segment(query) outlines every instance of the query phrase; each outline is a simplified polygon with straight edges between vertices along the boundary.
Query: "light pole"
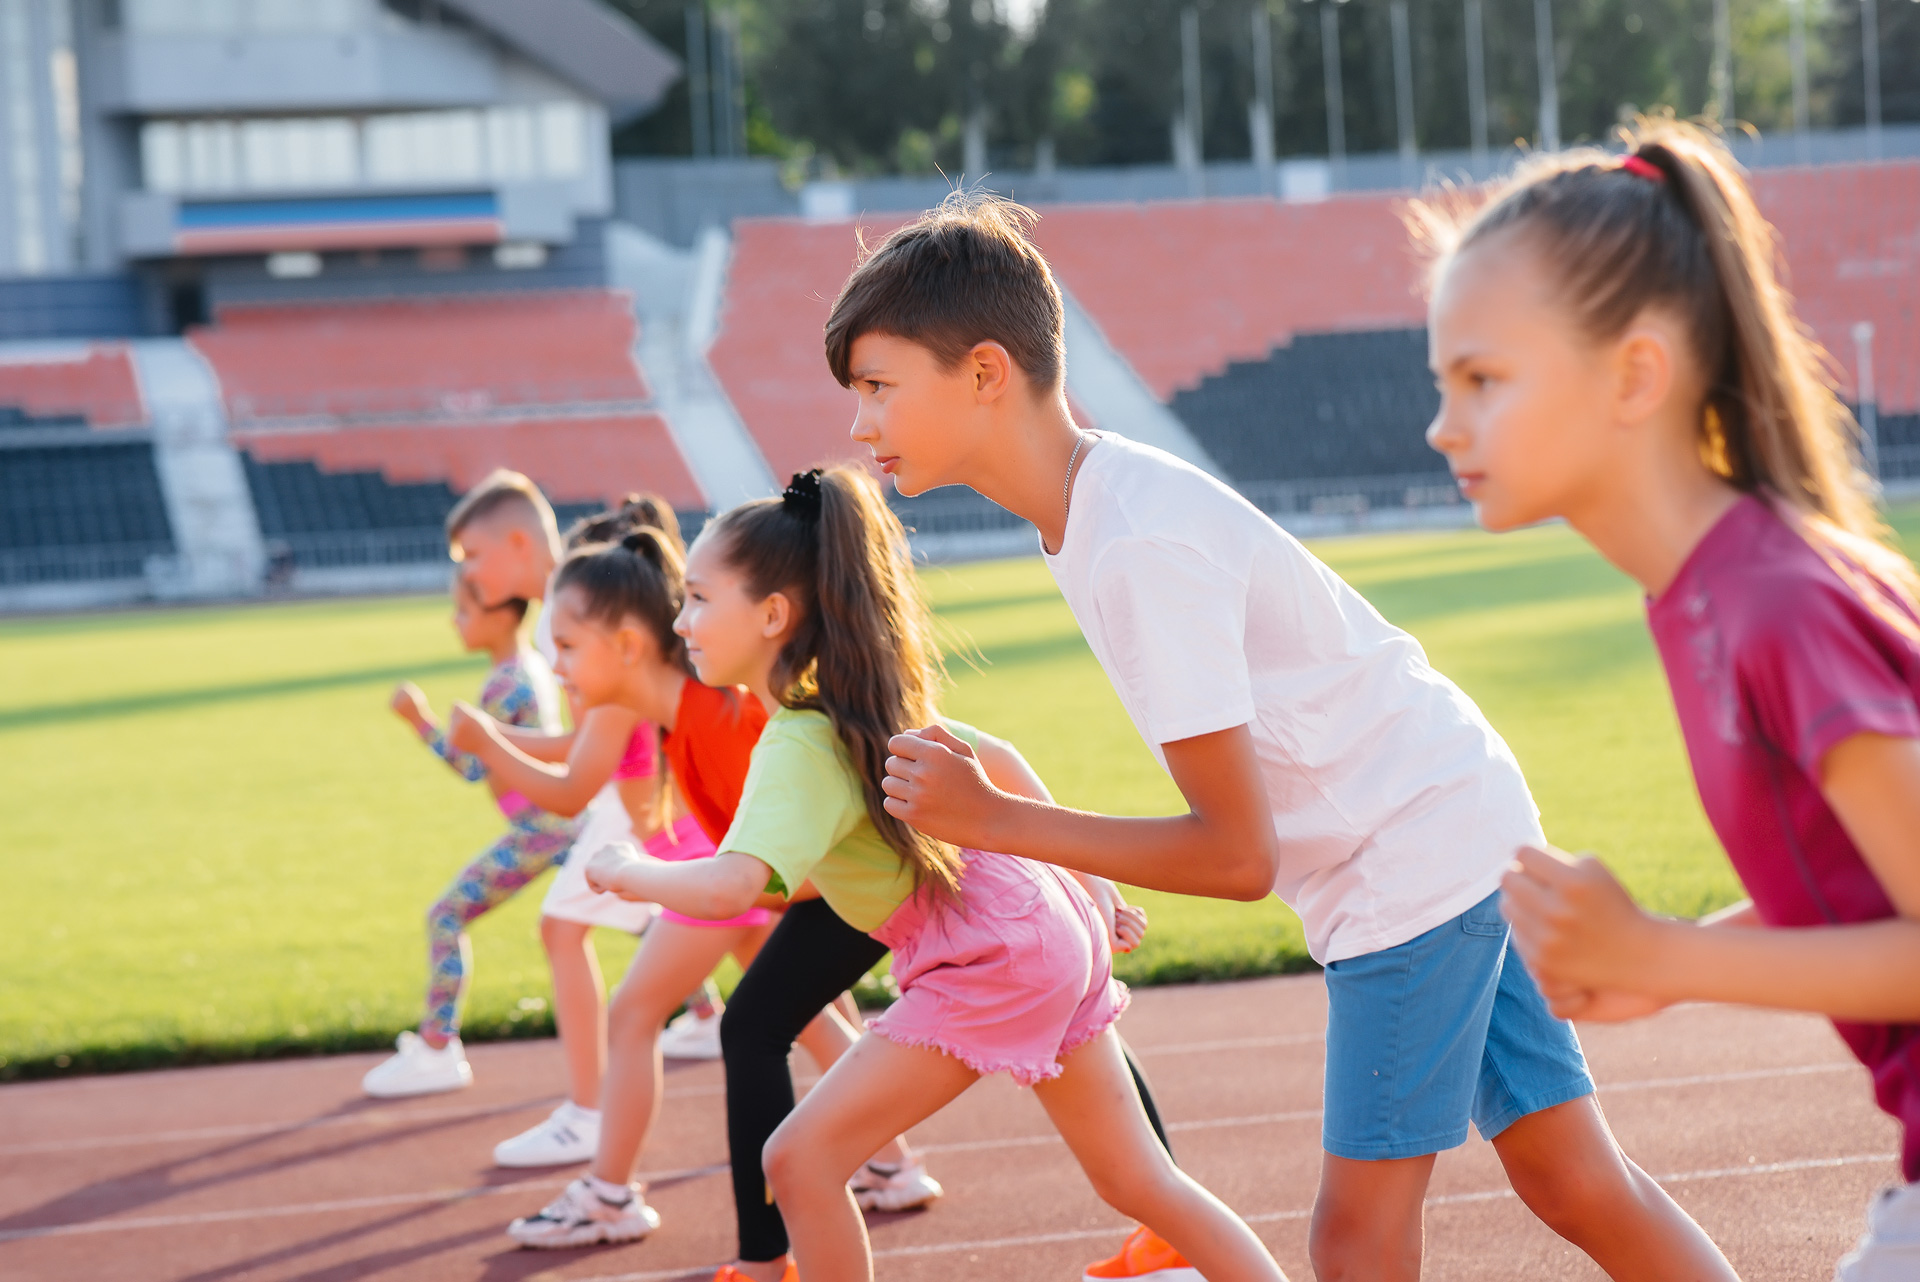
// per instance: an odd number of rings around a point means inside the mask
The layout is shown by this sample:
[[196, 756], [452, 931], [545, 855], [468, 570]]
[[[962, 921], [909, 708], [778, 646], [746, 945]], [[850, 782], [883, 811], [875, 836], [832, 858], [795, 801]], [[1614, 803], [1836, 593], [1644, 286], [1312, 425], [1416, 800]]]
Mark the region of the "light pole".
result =
[[1709, 79], [1713, 95], [1715, 118], [1723, 128], [1729, 126], [1733, 119], [1734, 104], [1731, 60], [1732, 54], [1730, 6], [1729, 0], [1713, 0], [1713, 31], [1714, 47]]
[[1556, 57], [1554, 52], [1551, 13], [1551, 0], [1534, 0], [1536, 35], [1536, 50], [1540, 83], [1539, 134], [1541, 149], [1548, 151], [1560, 150], [1560, 131]]
[[1261, 190], [1273, 195], [1272, 173], [1275, 161], [1274, 130], [1275, 98], [1271, 52], [1270, 22], [1265, 0], [1256, 0], [1251, 9], [1251, 34], [1256, 101], [1249, 106], [1249, 129], [1252, 157]]
[[1856, 347], [1858, 419], [1862, 440], [1863, 461], [1870, 476], [1878, 481], [1880, 477], [1878, 454], [1877, 404], [1872, 355], [1873, 323], [1861, 320], [1852, 327], [1852, 336]]
[[1792, 77], [1792, 98], [1797, 162], [1802, 165], [1810, 164], [1809, 113], [1809, 101], [1806, 41], [1805, 0], [1789, 0], [1790, 18], [1790, 57]]
[[1189, 6], [1182, 11], [1181, 21], [1183, 98], [1183, 124], [1187, 134], [1191, 167], [1190, 184], [1195, 195], [1202, 194], [1204, 167], [1203, 133], [1199, 33], [1199, 15], [1197, 7]]
[[1488, 149], [1487, 140], [1488, 129], [1482, 24], [1481, 0], [1465, 0], [1465, 31], [1472, 166], [1475, 179], [1485, 177]]
[[1398, 145], [1403, 184], [1409, 187], [1416, 185], [1417, 144], [1415, 134], [1409, 19], [1407, 0], [1392, 0], [1390, 15], [1393, 47]]
[[1334, 188], [1344, 185], [1346, 151], [1340, 59], [1340, 45], [1336, 0], [1320, 0], [1321, 35], [1330, 163]]
[[1881, 95], [1876, 0], [1861, 0], [1861, 22], [1866, 126], [1870, 156], [1877, 160], [1881, 154]]
[[685, 10], [689, 104], [691, 119], [691, 146], [694, 157], [708, 157], [712, 151], [706, 66], [707, 60], [706, 18], [703, 4], [688, 4]]

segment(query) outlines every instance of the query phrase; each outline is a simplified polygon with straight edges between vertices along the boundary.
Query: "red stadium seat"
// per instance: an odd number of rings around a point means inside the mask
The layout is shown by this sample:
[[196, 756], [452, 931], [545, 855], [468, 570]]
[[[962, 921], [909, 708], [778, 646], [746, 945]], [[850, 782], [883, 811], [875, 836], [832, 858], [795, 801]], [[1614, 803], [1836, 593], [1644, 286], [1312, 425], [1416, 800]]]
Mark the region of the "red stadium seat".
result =
[[632, 489], [653, 489], [681, 508], [700, 509], [706, 501], [662, 420], [646, 408], [649, 390], [631, 353], [636, 327], [626, 295], [602, 289], [536, 293], [222, 309], [217, 324], [189, 335], [219, 376], [236, 440], [259, 462], [311, 461], [324, 471], [379, 471], [392, 482], [441, 481], [461, 491], [498, 465], [525, 471], [557, 502], [603, 502]]
[[0, 406], [16, 408], [36, 417], [80, 416], [92, 427], [107, 428], [141, 425], [148, 419], [132, 363], [124, 344], [101, 343], [76, 346], [72, 350], [0, 358]]

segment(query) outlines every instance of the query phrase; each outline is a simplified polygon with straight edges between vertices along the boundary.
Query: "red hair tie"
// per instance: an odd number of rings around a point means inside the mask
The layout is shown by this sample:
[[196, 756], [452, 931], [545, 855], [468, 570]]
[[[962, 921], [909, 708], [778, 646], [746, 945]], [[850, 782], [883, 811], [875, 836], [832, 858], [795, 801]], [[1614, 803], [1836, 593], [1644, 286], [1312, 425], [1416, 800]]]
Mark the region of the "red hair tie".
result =
[[1620, 166], [1624, 170], [1638, 177], [1657, 183], [1666, 181], [1666, 175], [1660, 168], [1639, 154], [1633, 154], [1623, 159]]

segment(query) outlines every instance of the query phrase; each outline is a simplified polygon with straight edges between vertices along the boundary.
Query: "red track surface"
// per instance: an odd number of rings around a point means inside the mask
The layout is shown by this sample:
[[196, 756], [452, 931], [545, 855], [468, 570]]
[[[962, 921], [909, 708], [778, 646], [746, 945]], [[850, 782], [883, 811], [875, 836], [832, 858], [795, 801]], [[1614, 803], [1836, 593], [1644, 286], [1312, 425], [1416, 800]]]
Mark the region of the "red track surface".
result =
[[[491, 1143], [544, 1115], [561, 1070], [551, 1042], [475, 1047], [477, 1086], [461, 1094], [383, 1105], [359, 1098], [357, 1079], [375, 1057], [361, 1056], [20, 1085], [0, 1089], [0, 1278], [183, 1281], [392, 1278], [628, 1282], [706, 1277], [732, 1246], [718, 1065], [673, 1069], [663, 1121], [642, 1160], [665, 1226], [643, 1245], [553, 1253], [515, 1251], [500, 1231], [511, 1216], [536, 1210], [572, 1172], [504, 1172], [488, 1166]], [[1871, 1191], [1897, 1178], [1895, 1126], [1871, 1106], [1866, 1078], [1821, 1020], [1692, 1006], [1631, 1026], [1582, 1030], [1607, 1112], [1625, 1147], [1704, 1223], [1748, 1280], [1823, 1279], [1856, 1235]], [[1304, 1238], [1317, 1175], [1323, 987], [1316, 976], [1142, 992], [1122, 1025], [1157, 1088], [1182, 1163], [1252, 1221], [1295, 1279], [1309, 1278]], [[914, 1132], [950, 1195], [928, 1212], [873, 1220], [880, 1278], [1075, 1280], [1080, 1264], [1115, 1247], [1125, 1226], [1096, 1199], [1032, 1099], [1001, 1079], [984, 1083]], [[1440, 1159], [1428, 1216], [1428, 1278], [1484, 1282], [1601, 1277], [1510, 1197], [1490, 1148], [1476, 1139]]]

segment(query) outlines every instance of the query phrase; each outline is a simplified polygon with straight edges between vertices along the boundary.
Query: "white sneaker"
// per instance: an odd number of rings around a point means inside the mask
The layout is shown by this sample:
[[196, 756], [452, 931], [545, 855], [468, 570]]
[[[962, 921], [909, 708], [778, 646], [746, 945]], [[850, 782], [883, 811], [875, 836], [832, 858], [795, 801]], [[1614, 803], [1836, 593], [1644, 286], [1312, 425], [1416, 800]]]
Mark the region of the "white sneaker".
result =
[[451, 1038], [442, 1049], [434, 1049], [414, 1031], [401, 1032], [396, 1040], [396, 1053], [367, 1072], [362, 1082], [364, 1094], [377, 1098], [396, 1098], [459, 1090], [472, 1084], [472, 1071], [459, 1037]]
[[923, 1161], [905, 1167], [869, 1161], [848, 1182], [862, 1210], [898, 1212], [923, 1207], [943, 1196], [943, 1187], [929, 1175]]
[[584, 1177], [570, 1182], [560, 1195], [537, 1215], [515, 1219], [508, 1228], [508, 1235], [524, 1248], [557, 1249], [604, 1243], [623, 1243], [641, 1240], [660, 1225], [659, 1214], [645, 1202], [638, 1187], [631, 1186], [631, 1196], [622, 1202], [611, 1203], [595, 1192]]
[[658, 1043], [664, 1058], [688, 1060], [719, 1060], [722, 1056], [720, 1033], [721, 1016], [717, 1013], [704, 1019], [689, 1010], [683, 1012], [668, 1023], [660, 1035]]
[[498, 1144], [494, 1151], [495, 1164], [504, 1167], [543, 1167], [578, 1163], [591, 1160], [597, 1150], [600, 1131], [600, 1114], [598, 1110], [584, 1109], [568, 1101], [563, 1103], [544, 1121], [524, 1132]]

